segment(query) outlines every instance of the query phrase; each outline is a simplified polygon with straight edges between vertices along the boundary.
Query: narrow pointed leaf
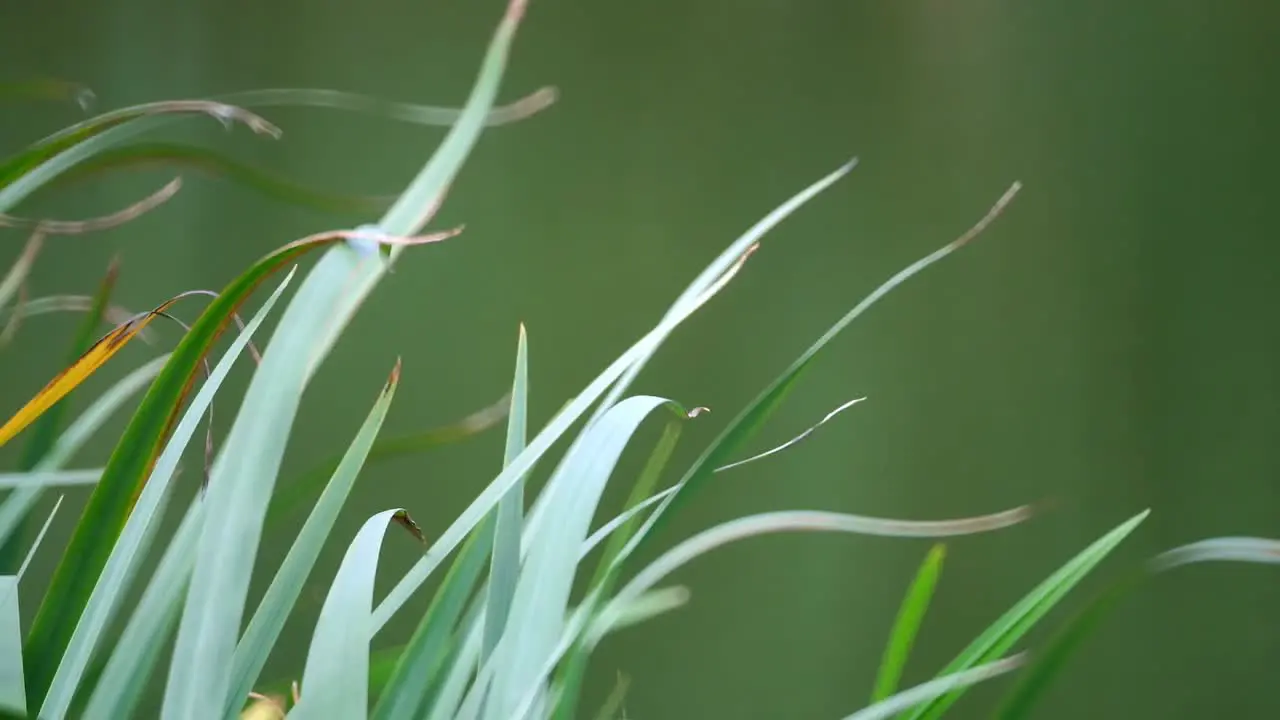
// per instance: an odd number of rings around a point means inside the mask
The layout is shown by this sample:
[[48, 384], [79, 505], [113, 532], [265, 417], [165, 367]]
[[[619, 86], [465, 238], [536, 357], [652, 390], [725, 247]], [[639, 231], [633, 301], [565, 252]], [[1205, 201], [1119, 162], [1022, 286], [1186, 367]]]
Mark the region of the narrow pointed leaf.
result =
[[871, 699], [875, 703], [886, 699], [896, 691], [911, 650], [934, 592], [945, 554], [945, 545], [937, 544], [932, 547], [922, 563], [906, 595], [895, 620], [880, 666]]
[[943, 676], [891, 696], [845, 718], [845, 720], [888, 720], [923, 703], [949, 693], [958, 692], [980, 682], [1008, 673], [1021, 667], [1024, 661], [1022, 656], [1014, 656]]
[[226, 709], [226, 715], [237, 711], [253, 687], [281, 632], [348, 497], [389, 409], [399, 382], [400, 366], [398, 361], [383, 389], [324, 490], [320, 499], [301, 528], [237, 645], [232, 660], [231, 701]]

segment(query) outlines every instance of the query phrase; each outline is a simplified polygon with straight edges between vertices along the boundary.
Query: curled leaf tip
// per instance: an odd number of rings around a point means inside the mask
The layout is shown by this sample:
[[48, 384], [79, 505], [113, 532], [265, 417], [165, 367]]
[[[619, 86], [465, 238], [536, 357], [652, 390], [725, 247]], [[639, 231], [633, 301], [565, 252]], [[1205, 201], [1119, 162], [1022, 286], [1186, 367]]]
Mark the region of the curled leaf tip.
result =
[[703, 406], [697, 406], [687, 412], [685, 417], [692, 419], [697, 417], [702, 414], [711, 412], [710, 408]]
[[527, 0], [511, 0], [508, 6], [506, 14], [505, 21], [512, 24], [517, 23], [521, 20], [527, 8], [528, 3]]
[[176, 177], [157, 191], [117, 212], [86, 220], [32, 220], [0, 214], [0, 227], [30, 227], [43, 234], [71, 235], [103, 230], [113, 228], [128, 222], [154, 209], [174, 196], [182, 186], [181, 177]]

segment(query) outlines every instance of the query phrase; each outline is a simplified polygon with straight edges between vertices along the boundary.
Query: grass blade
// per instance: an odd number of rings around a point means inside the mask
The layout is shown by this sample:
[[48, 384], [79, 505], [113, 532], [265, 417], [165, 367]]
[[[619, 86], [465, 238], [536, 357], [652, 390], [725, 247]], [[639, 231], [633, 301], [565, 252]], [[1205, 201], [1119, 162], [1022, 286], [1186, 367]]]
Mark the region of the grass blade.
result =
[[[1119, 545], [1149, 515], [1149, 510], [1138, 514], [1104, 535], [1069, 561], [994, 622], [941, 671], [940, 676], [970, 669], [1004, 654], [1028, 631], [1065, 597], [1068, 592]], [[963, 689], [958, 689], [916, 708], [908, 720], [934, 719], [941, 716], [963, 693]]]
[[152, 674], [160, 653], [176, 622], [194, 558], [200, 531], [204, 520], [204, 504], [201, 497], [197, 497], [187, 511], [179, 527], [168, 543], [163, 556], [117, 643], [93, 691], [83, 716], [84, 720], [113, 720], [134, 716], [135, 708]]
[[[524, 483], [520, 478], [500, 500], [497, 509], [484, 626], [480, 661], [484, 662], [492, 652], [503, 633], [515, 590], [521, 563], [521, 541], [524, 506]], [[519, 330], [516, 364], [503, 465], [507, 467], [524, 449], [527, 444], [528, 362], [526, 332], [522, 323]]]
[[975, 684], [1010, 672], [1022, 666], [1024, 658], [1020, 655], [988, 663], [966, 670], [945, 675], [878, 702], [860, 711], [846, 717], [845, 720], [887, 720], [922, 703], [949, 693], [957, 693]]
[[[23, 320], [40, 315], [58, 312], [86, 312], [93, 313], [95, 302], [93, 297], [81, 295], [53, 295], [29, 299], [19, 307], [0, 311], [0, 318], [12, 321], [16, 317]], [[113, 324], [121, 324], [136, 314], [118, 306], [112, 305], [106, 307], [94, 323], [91, 333], [96, 337], [97, 324], [104, 319]], [[65, 363], [70, 364], [84, 352], [95, 338], [90, 336], [85, 343], [77, 346], [75, 353]], [[149, 334], [144, 331], [139, 333], [138, 338], [145, 341], [149, 340]]]
[[[1024, 507], [985, 516], [941, 521], [910, 521], [873, 518], [848, 514], [818, 511], [779, 511], [748, 516], [727, 522], [703, 531], [675, 546], [638, 573], [600, 612], [598, 622], [634, 601], [672, 572], [698, 557], [726, 544], [760, 535], [781, 532], [837, 532], [894, 537], [925, 538], [948, 537], [994, 531], [1019, 523], [1028, 516], [1028, 509]], [[593, 644], [601, 635], [598, 624], [588, 636], [588, 645]]]
[[493, 658], [497, 661], [493, 690], [486, 709], [486, 717], [500, 720], [511, 717], [529, 687], [545, 681], [539, 674], [544, 658], [552, 652], [560, 636], [582, 548], [600, 498], [622, 452], [641, 423], [652, 411], [665, 406], [683, 413], [670, 399], [639, 395], [620, 402], [578, 437], [543, 490], [548, 512], [557, 522], [546, 524], [536, 536], [518, 582], [511, 605], [509, 628]]
[[233, 715], [251, 690], [278, 639], [288, 617], [351, 490], [390, 407], [399, 381], [400, 365], [398, 361], [381, 392], [312, 512], [303, 525], [237, 645], [232, 660], [231, 685], [231, 700], [224, 715]]
[[937, 544], [932, 547], [922, 563], [906, 595], [895, 620], [879, 669], [871, 698], [873, 703], [885, 700], [896, 691], [904, 668], [935, 589], [945, 555], [945, 545]]
[[277, 288], [246, 326], [214, 368], [174, 432], [116, 543], [110, 551], [98, 582], [94, 584], [59, 662], [41, 708], [41, 717], [63, 717], [68, 713], [87, 667], [150, 545], [166, 507], [178, 461], [194, 434], [198, 424], [231, 368], [292, 279], [292, 271]]
[[[244, 107], [306, 106], [327, 108], [380, 116], [388, 119], [422, 125], [451, 126], [461, 121], [465, 110], [392, 101], [362, 94], [326, 89], [284, 88], [244, 91], [220, 97], [221, 101]], [[504, 125], [524, 119], [550, 106], [556, 98], [555, 88], [543, 88], [508, 105], [491, 107], [481, 118], [481, 125], [491, 127]]]
[[[169, 356], [161, 356], [134, 370], [116, 383], [92, 403], [66, 430], [32, 472], [40, 473], [56, 471], [68, 462], [88, 440], [130, 397], [144, 388], [161, 370]], [[23, 519], [40, 496], [42, 487], [21, 487], [15, 489], [0, 505], [0, 542], [8, 542]]]
[[34, 265], [36, 259], [46, 237], [45, 233], [36, 230], [30, 237], [23, 250], [0, 282], [0, 310], [4, 309], [19, 291], [26, 281]]
[[298, 719], [334, 717], [356, 719], [368, 716], [368, 667], [373, 585], [384, 532], [395, 514], [403, 511], [399, 508], [381, 512], [366, 521], [348, 548], [321, 610], [309, 649], [302, 681], [301, 698], [291, 714]]

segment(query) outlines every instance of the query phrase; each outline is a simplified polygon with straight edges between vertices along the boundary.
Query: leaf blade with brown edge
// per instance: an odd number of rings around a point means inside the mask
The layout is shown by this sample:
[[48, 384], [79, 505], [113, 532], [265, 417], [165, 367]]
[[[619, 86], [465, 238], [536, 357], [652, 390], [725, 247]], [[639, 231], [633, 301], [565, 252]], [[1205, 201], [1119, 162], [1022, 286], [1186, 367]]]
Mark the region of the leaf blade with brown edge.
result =
[[[234, 280], [211, 302], [176, 347], [165, 366], [150, 387], [117, 444], [87, 504], [50, 583], [49, 590], [34, 619], [24, 649], [29, 699], [36, 707], [40, 703], [92, 589], [159, 452], [201, 364], [212, 345], [231, 321], [233, 314], [259, 284], [289, 262], [316, 248], [337, 243], [352, 235], [349, 230], [316, 234], [288, 244], [263, 258]], [[393, 244], [414, 244], [436, 241], [453, 233], [439, 233], [415, 238], [380, 237], [378, 241]], [[107, 337], [118, 336], [118, 329]]]

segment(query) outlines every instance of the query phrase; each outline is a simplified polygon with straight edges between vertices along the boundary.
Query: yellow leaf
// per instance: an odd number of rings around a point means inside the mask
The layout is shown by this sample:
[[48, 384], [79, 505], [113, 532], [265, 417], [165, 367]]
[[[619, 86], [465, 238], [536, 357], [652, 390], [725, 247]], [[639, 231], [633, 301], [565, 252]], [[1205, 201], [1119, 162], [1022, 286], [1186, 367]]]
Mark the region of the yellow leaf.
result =
[[116, 327], [95, 343], [74, 363], [56, 376], [24, 406], [13, 415], [0, 429], [0, 447], [5, 444], [78, 386], [104, 364], [156, 317], [183, 296], [179, 296], [167, 301], [153, 310], [136, 316]]

